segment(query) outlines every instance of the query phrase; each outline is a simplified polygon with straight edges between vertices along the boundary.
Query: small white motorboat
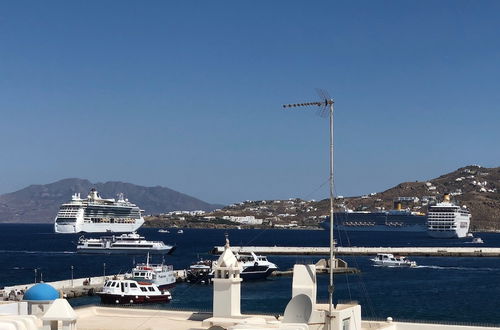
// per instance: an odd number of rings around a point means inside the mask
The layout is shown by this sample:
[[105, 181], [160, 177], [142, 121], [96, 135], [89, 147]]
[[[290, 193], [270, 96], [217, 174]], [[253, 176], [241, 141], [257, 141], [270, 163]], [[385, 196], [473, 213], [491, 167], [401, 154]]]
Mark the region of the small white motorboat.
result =
[[394, 267], [416, 267], [417, 265], [415, 261], [411, 261], [405, 257], [403, 256], [395, 256], [392, 254], [382, 253], [378, 253], [375, 257], [371, 259], [375, 264], [376, 265]]
[[477, 244], [481, 244], [485, 242], [481, 239], [482, 238], [477, 237], [475, 238], [473, 238], [472, 243]]
[[183, 230], [181, 229], [180, 228], [177, 232], [177, 234], [183, 234]]
[[158, 232], [161, 233], [170, 233], [168, 229], [159, 229]]

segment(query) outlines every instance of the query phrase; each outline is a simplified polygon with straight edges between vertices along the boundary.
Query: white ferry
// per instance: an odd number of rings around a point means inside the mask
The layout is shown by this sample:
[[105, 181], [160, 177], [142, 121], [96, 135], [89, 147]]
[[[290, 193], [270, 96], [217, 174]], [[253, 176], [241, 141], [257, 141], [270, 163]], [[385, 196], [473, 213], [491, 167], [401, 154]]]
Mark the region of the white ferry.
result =
[[113, 253], [124, 253], [133, 254], [138, 253], [171, 254], [175, 250], [176, 246], [167, 245], [162, 241], [148, 241], [142, 236], [134, 232], [135, 233], [124, 234], [117, 236], [105, 236], [98, 238], [90, 238], [80, 237], [77, 246], [77, 252], [82, 253], [102, 253], [106, 254]]
[[463, 238], [467, 236], [469, 229], [471, 215], [468, 209], [456, 205], [451, 202], [449, 194], [444, 194], [444, 201], [435, 205], [429, 207], [428, 216], [427, 215], [428, 220], [427, 225], [428, 227], [427, 232], [431, 237], [438, 238]]
[[161, 290], [172, 287], [176, 284], [176, 278], [174, 270], [172, 265], [156, 264], [149, 264], [149, 252], [148, 254], [146, 263], [137, 264], [132, 271], [132, 279], [140, 282], [151, 283], [157, 286]]
[[96, 293], [101, 298], [101, 302], [105, 304], [125, 304], [148, 303], [162, 303], [171, 301], [172, 297], [169, 291], [162, 291], [155, 285], [151, 283], [135, 281], [136, 280], [110, 280], [105, 282], [102, 291]]
[[132, 232], [138, 229], [144, 222], [142, 211], [135, 204], [131, 203], [120, 194], [117, 200], [113, 199], [103, 199], [95, 189], [92, 189], [85, 200], [81, 198], [79, 193], [73, 195], [71, 201], [61, 205], [60, 209], [55, 219], [54, 229], [56, 233], [101, 232]]

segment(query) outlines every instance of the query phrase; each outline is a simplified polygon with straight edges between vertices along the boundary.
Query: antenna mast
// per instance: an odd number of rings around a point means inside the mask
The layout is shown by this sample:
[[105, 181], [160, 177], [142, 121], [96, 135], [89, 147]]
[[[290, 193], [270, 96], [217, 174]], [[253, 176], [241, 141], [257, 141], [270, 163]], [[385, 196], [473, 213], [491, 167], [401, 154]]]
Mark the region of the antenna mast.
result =
[[334, 111], [334, 100], [330, 97], [326, 91], [317, 89], [317, 91], [322, 101], [316, 102], [310, 102], [294, 104], [286, 104], [282, 106], [285, 108], [308, 107], [315, 106], [319, 107], [318, 114], [323, 117], [329, 115], [330, 131], [330, 174], [329, 178], [330, 186], [330, 254], [329, 285], [328, 289], [329, 295], [329, 312], [331, 318], [332, 317], [334, 284], [333, 271], [335, 257], [334, 253], [335, 245], [333, 235], [334, 237], [334, 230], [333, 232], [334, 222], [333, 206], [334, 200], [334, 175], [333, 177], [334, 169], [334, 123], [333, 119]]

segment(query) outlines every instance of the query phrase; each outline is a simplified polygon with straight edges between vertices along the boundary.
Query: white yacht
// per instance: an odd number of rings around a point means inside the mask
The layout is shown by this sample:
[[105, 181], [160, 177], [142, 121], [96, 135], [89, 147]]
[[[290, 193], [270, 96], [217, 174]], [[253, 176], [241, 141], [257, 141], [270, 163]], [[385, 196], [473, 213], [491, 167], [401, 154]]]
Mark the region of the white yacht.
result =
[[469, 211], [467, 208], [458, 206], [451, 202], [449, 194], [445, 194], [443, 202], [437, 204], [429, 207], [427, 226], [428, 227], [427, 232], [431, 237], [438, 238], [462, 238], [466, 237], [469, 230], [470, 220], [471, 216]]
[[77, 252], [82, 253], [102, 253], [106, 254], [113, 253], [126, 253], [130, 254], [139, 253], [145, 253], [147, 252], [155, 254], [171, 254], [175, 250], [176, 246], [167, 245], [162, 241], [148, 241], [142, 236], [134, 232], [135, 233], [124, 234], [117, 236], [106, 236], [98, 238], [88, 238], [80, 237], [77, 246]]
[[273, 271], [278, 270], [278, 266], [273, 263], [268, 261], [266, 256], [257, 255], [252, 252], [249, 254], [236, 254], [236, 257], [240, 265], [241, 271], [241, 278], [244, 280], [249, 280], [264, 279], [268, 277]]
[[144, 223], [144, 219], [142, 215], [142, 210], [134, 204], [130, 202], [120, 194], [117, 199], [103, 199], [96, 190], [93, 188], [85, 199], [81, 198], [79, 193], [73, 195], [70, 202], [62, 204], [55, 220], [54, 228], [56, 233], [101, 232], [132, 232], [138, 229]]
[[393, 254], [379, 253], [372, 259], [370, 260], [372, 261], [377, 265], [381, 266], [398, 267], [415, 267], [417, 266], [415, 261], [411, 261], [405, 257], [401, 256], [394, 256]]

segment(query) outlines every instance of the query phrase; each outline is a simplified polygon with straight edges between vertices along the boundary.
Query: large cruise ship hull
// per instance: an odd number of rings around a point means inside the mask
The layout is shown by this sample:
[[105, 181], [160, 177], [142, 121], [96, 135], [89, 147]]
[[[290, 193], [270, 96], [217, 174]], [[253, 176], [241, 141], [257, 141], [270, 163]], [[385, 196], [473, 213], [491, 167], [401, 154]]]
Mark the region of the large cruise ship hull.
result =
[[122, 224], [98, 223], [80, 223], [76, 222], [70, 223], [55, 223], [54, 227], [55, 233], [78, 233], [82, 232], [91, 233], [110, 233], [131, 232], [135, 231], [143, 225], [144, 221], [142, 218], [133, 223]]
[[[429, 236], [433, 238], [460, 238], [457, 232], [453, 230], [447, 231], [430, 231], [429, 229], [428, 234]], [[464, 237], [466, 236], [461, 236]]]
[[[378, 231], [411, 232], [427, 232], [427, 217], [420, 215], [416, 215], [409, 213], [361, 212], [338, 212], [334, 214], [334, 226], [335, 230], [350, 231]], [[330, 230], [330, 220], [328, 216], [327, 219], [320, 225], [325, 229]]]
[[428, 230], [427, 232], [430, 237], [435, 238], [465, 238], [467, 235], [468, 231], [468, 227], [461, 228], [449, 230]]

